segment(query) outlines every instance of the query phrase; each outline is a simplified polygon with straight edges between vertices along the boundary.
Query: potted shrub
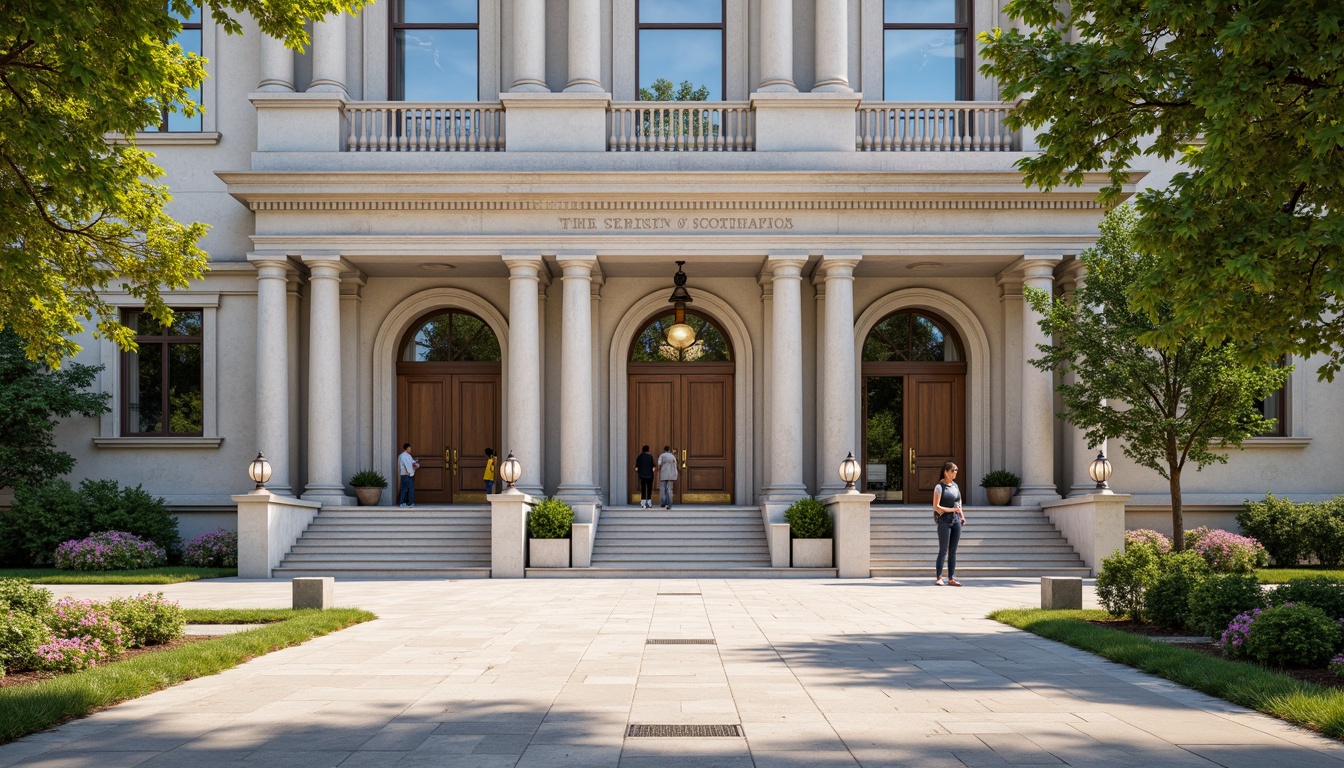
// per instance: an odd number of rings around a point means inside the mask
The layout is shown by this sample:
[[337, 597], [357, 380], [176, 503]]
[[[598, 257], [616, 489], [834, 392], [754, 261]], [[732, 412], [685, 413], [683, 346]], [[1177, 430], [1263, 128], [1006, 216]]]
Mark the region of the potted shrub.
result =
[[813, 498], [803, 498], [794, 502], [785, 512], [785, 520], [790, 525], [792, 553], [792, 566], [799, 568], [829, 568], [833, 566], [833, 522], [830, 514], [822, 502]]
[[359, 505], [364, 506], [370, 506], [375, 505], [380, 501], [383, 490], [389, 485], [385, 476], [375, 470], [363, 470], [351, 477], [349, 483], [354, 489]]
[[981, 480], [980, 486], [986, 489], [990, 504], [996, 506], [1003, 506], [1008, 504], [1016, 488], [1020, 486], [1020, 478], [1012, 472], [1000, 469], [987, 473]]
[[570, 539], [574, 517], [573, 509], [564, 501], [554, 498], [548, 498], [535, 505], [528, 515], [529, 545], [529, 562], [531, 567], [542, 568], [570, 568]]

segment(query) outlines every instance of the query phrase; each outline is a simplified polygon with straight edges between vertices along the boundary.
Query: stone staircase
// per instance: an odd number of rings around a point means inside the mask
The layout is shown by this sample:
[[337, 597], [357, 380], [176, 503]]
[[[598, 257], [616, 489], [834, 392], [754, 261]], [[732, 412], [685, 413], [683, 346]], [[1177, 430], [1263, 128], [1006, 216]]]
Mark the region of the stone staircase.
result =
[[645, 510], [632, 506], [606, 508], [601, 511], [589, 569], [527, 569], [526, 577], [602, 578], [650, 578], [835, 577], [834, 569], [803, 570], [772, 567], [766, 535], [759, 507], [709, 506], [682, 506], [670, 511], [659, 508]]
[[489, 506], [448, 508], [350, 507], [323, 508], [272, 574], [277, 578], [304, 576], [331, 576], [349, 578], [489, 578], [491, 562], [491, 524]]
[[[1090, 572], [1073, 548], [1054, 527], [1041, 509], [1034, 507], [965, 507], [967, 522], [963, 529], [958, 550], [957, 576], [1089, 576]], [[938, 548], [937, 533], [930, 506], [889, 507], [873, 506], [871, 518], [872, 576], [932, 576]]]

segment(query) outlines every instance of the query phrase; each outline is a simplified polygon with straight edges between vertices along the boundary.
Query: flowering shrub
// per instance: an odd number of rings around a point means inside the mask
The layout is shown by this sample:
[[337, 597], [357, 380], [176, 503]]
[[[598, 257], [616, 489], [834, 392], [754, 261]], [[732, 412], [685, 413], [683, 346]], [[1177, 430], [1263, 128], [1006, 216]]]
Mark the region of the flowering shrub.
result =
[[238, 555], [238, 533], [220, 529], [200, 536], [190, 541], [184, 550], [183, 561], [185, 565], [197, 567], [215, 567], [230, 568], [237, 567]]
[[1341, 627], [1337, 621], [1329, 617], [1320, 609], [1306, 605], [1287, 604], [1266, 609], [1256, 616], [1247, 634], [1243, 646], [1246, 656], [1264, 665], [1279, 667], [1325, 668], [1329, 660], [1337, 652], [1341, 637]]
[[1227, 656], [1234, 658], [1244, 658], [1246, 654], [1245, 647], [1255, 620], [1264, 610], [1257, 608], [1249, 612], [1238, 614], [1223, 632], [1216, 644]]
[[49, 642], [52, 638], [50, 631], [37, 616], [10, 609], [0, 613], [0, 677], [6, 672], [26, 671], [38, 665], [38, 652], [41, 646]]
[[55, 564], [57, 568], [92, 571], [120, 570], [157, 567], [166, 564], [166, 553], [164, 549], [132, 534], [118, 531], [107, 531], [94, 534], [83, 540], [70, 540], [60, 545], [55, 552]]
[[92, 664], [120, 655], [130, 639], [121, 624], [114, 619], [109, 606], [87, 599], [67, 598], [56, 601], [48, 624], [57, 639], [76, 639], [84, 641], [82, 646], [65, 645], [66, 650], [77, 654], [87, 651]]
[[1201, 555], [1213, 570], [1220, 573], [1250, 573], [1257, 567], [1268, 565], [1268, 556], [1266, 550], [1256, 539], [1232, 533], [1225, 530], [1210, 530], [1205, 526], [1187, 533], [1187, 546]]
[[76, 638], [57, 638], [39, 648], [37, 653], [39, 658], [38, 666], [47, 671], [58, 672], [74, 672], [92, 667], [109, 659], [110, 655], [101, 640], [97, 638], [80, 637]]
[[1151, 546], [1163, 555], [1171, 551], [1171, 541], [1161, 533], [1151, 529], [1138, 529], [1136, 530], [1126, 530], [1125, 535], [1126, 546], [1139, 544]]
[[1189, 612], [1186, 625], [1200, 634], [1216, 639], [1237, 615], [1265, 607], [1266, 599], [1255, 574], [1212, 574], [1194, 583], [1189, 595]]
[[1337, 676], [1344, 676], [1344, 654], [1333, 656], [1328, 665], [1328, 670]]
[[51, 591], [33, 585], [25, 579], [0, 579], [0, 611], [10, 610], [39, 618], [49, 612], [52, 598]]
[[165, 599], [161, 593], [114, 599], [107, 604], [112, 620], [122, 626], [127, 647], [131, 647], [161, 644], [182, 636], [185, 631], [185, 613], [177, 602]]

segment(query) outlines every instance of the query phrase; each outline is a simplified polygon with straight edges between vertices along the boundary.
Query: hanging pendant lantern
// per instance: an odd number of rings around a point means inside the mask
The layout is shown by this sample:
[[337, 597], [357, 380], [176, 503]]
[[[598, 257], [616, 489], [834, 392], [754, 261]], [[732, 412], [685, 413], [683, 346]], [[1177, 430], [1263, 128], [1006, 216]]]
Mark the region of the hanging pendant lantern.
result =
[[686, 288], [687, 277], [682, 269], [685, 261], [677, 261], [678, 270], [674, 276], [674, 290], [668, 301], [674, 305], [674, 324], [666, 329], [666, 338], [668, 345], [677, 350], [684, 350], [696, 343], [696, 332], [685, 320], [685, 305], [693, 301]]

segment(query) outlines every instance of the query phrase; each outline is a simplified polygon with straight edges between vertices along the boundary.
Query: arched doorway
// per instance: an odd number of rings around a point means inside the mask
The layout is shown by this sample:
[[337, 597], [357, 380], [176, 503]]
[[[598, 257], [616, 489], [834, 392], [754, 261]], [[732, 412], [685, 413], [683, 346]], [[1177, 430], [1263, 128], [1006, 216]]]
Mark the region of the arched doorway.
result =
[[[703, 314], [687, 311], [686, 321], [696, 332], [696, 343], [685, 349], [676, 349], [666, 342], [666, 329], [676, 321], [670, 310], [648, 320], [630, 345], [627, 367], [628, 403], [628, 495], [630, 503], [639, 503], [638, 482], [633, 469], [633, 459], [647, 443], [656, 456], [665, 444], [672, 447], [680, 463], [673, 504], [731, 504], [733, 500], [734, 470], [734, 355], [728, 337], [714, 320]], [[655, 504], [661, 502], [655, 487]]]
[[927, 311], [902, 310], [889, 315], [872, 328], [862, 345], [864, 477], [865, 488], [876, 495], [878, 503], [930, 503], [944, 461], [958, 463], [962, 488], [970, 478], [965, 451], [966, 399], [965, 395], [967, 367], [961, 343], [948, 322]]
[[415, 322], [401, 340], [396, 366], [397, 391], [397, 445], [408, 441], [421, 464], [415, 480], [417, 503], [461, 504], [486, 502], [483, 478], [486, 448], [501, 449], [501, 347], [492, 329], [476, 315], [460, 310], [437, 310]]

